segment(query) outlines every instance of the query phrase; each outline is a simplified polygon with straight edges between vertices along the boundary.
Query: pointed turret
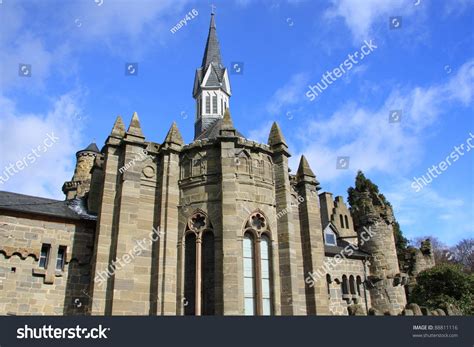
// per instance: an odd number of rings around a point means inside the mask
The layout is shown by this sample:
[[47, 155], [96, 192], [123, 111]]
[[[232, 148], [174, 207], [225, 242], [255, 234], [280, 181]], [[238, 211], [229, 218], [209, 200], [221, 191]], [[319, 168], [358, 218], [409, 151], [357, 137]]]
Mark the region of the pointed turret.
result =
[[137, 112], [134, 112], [128, 129], [127, 132], [129, 134], [140, 137], [144, 137], [139, 120]]
[[123, 137], [125, 134], [125, 126], [123, 122], [122, 118], [119, 114], [117, 117], [112, 129], [111, 134], [113, 136]]
[[164, 143], [169, 144], [175, 144], [181, 146], [185, 143], [184, 142], [179, 130], [175, 122], [173, 122], [172, 125], [169, 130], [164, 141]]
[[316, 190], [320, 190], [321, 189], [318, 181], [307, 160], [304, 155], [302, 155], [300, 161], [298, 169], [296, 175], [298, 183], [299, 184], [303, 182], [308, 183], [312, 185], [314, 185]]
[[221, 122], [219, 134], [221, 136], [235, 136], [236, 134], [236, 130], [234, 127], [232, 119], [230, 113], [229, 109], [226, 109], [223, 118]]
[[299, 166], [297, 171], [297, 175], [301, 177], [306, 176], [312, 177], [316, 177], [311, 168], [307, 160], [304, 155], [302, 155], [300, 161]]
[[278, 146], [279, 145], [283, 145], [286, 147], [288, 147], [285, 139], [278, 124], [274, 122], [271, 128], [271, 129], [268, 140], [268, 145], [272, 147]]

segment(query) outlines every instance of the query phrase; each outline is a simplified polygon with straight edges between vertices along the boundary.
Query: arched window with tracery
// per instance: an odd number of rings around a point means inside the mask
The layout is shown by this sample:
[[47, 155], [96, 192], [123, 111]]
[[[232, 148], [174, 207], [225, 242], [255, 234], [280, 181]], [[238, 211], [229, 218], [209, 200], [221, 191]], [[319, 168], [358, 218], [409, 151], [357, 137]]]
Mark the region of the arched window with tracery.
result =
[[244, 285], [244, 311], [245, 315], [270, 315], [273, 313], [272, 292], [272, 258], [271, 235], [266, 218], [261, 212], [258, 211], [251, 214], [246, 223], [243, 238], [243, 265], [244, 269], [243, 273]]
[[184, 248], [184, 299], [184, 315], [213, 315], [215, 312], [215, 268], [214, 243], [214, 236], [212, 228], [207, 216], [203, 211], [196, 211], [188, 220], [185, 236]]

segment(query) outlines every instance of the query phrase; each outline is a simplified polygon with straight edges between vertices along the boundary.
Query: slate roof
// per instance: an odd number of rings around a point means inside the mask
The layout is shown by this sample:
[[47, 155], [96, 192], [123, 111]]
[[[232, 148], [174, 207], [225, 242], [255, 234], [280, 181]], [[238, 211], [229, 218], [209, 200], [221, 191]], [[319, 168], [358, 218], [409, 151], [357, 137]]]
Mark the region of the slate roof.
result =
[[28, 213], [54, 217], [58, 217], [73, 220], [96, 220], [96, 216], [88, 213], [85, 207], [85, 199], [61, 200], [57, 200], [32, 196], [9, 192], [0, 191], [0, 210]]
[[98, 153], [100, 153], [100, 151], [96, 144], [97, 143], [92, 142], [88, 147], [83, 150], [84, 151], [90, 151]]
[[220, 48], [217, 36], [214, 14], [212, 12], [211, 16], [211, 20], [209, 30], [208, 38], [207, 40], [203, 58], [201, 67], [205, 70], [211, 62], [215, 62], [218, 66], [222, 67]]
[[[361, 249], [357, 250], [353, 247], [350, 247], [350, 251], [348, 248], [348, 252], [344, 251], [345, 247], [349, 246], [351, 244], [350, 243], [344, 240], [338, 239], [337, 242], [337, 246], [325, 245], [327, 244], [324, 245], [325, 255], [330, 257], [335, 255], [340, 254], [347, 258], [362, 259], [364, 259], [370, 256], [370, 253], [360, 250]], [[349, 254], [352, 249], [352, 253], [350, 256]]]
[[[219, 119], [218, 119], [197, 137], [195, 140], [210, 139], [214, 139], [220, 136], [220, 131], [222, 128], [223, 123], [223, 119], [221, 118]], [[242, 134], [237, 130], [235, 136], [244, 138], [246, 137]]]

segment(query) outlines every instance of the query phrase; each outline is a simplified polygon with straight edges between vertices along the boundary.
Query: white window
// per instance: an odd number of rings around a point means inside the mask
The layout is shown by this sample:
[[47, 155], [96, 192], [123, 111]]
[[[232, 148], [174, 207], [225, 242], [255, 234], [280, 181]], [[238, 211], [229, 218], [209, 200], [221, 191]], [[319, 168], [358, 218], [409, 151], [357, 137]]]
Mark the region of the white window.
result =
[[205, 101], [206, 99], [206, 106], [205, 104], [206, 110], [206, 114], [210, 114], [211, 105], [210, 107], [211, 100], [209, 95], [207, 95]]
[[218, 113], [218, 102], [217, 97], [215, 94], [212, 98], [212, 102], [213, 104], [212, 106], [213, 112], [211, 113], [216, 114]]
[[337, 245], [337, 236], [335, 232], [329, 227], [327, 227], [324, 232], [324, 241], [326, 245], [330, 245], [335, 246]]
[[43, 244], [41, 250], [39, 262], [39, 267], [42, 268], [46, 269], [48, 266], [50, 252], [51, 246], [50, 244]]
[[254, 245], [252, 234], [246, 233], [244, 237], [243, 244], [243, 258], [244, 280], [244, 311], [245, 315], [255, 315], [255, 283], [254, 260]]
[[58, 250], [58, 252], [56, 264], [56, 270], [58, 271], [62, 271], [64, 267], [66, 255], [66, 247], [64, 246], [60, 246]]

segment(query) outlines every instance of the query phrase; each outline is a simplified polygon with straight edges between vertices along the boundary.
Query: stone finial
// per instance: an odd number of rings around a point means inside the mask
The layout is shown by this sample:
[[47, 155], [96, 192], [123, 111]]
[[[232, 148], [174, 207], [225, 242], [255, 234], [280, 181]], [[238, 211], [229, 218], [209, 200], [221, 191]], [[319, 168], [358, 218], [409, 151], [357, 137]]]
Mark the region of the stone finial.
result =
[[235, 130], [231, 116], [229, 109], [230, 108], [227, 108], [223, 116], [222, 124], [221, 129], [224, 130], [229, 130], [233, 129]]
[[164, 143], [173, 143], [181, 146], [185, 144], [179, 130], [175, 122], [173, 122], [168, 132], [164, 141]]
[[272, 147], [277, 146], [281, 144], [285, 146], [286, 147], [288, 147], [285, 139], [278, 124], [274, 122], [271, 128], [271, 129], [268, 140], [268, 145]]
[[128, 129], [127, 132], [127, 133], [140, 137], [144, 137], [139, 120], [137, 112], [134, 112]]
[[297, 175], [300, 176], [305, 176], [316, 177], [311, 168], [307, 160], [304, 155], [302, 155], [300, 161], [299, 166], [297, 171]]
[[123, 137], [125, 134], [125, 126], [123, 122], [122, 118], [119, 114], [117, 117], [113, 127], [111, 133], [112, 136]]
[[230, 113], [229, 109], [227, 108], [224, 114], [219, 132], [220, 137], [221, 136], [234, 137], [236, 134], [236, 130], [234, 127], [232, 119]]

